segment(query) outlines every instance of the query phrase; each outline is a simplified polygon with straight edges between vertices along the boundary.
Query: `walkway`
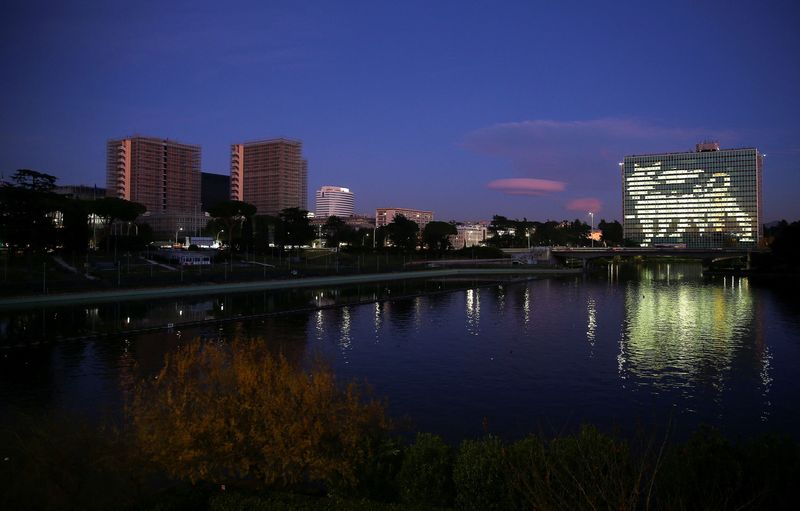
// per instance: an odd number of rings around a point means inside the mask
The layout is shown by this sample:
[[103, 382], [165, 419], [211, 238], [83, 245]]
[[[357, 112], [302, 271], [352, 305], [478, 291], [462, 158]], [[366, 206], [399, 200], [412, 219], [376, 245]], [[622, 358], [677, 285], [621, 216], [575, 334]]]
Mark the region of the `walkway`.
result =
[[[74, 267], [70, 265], [59, 256], [52, 256], [52, 259], [58, 264], [67, 270], [75, 274], [80, 274], [78, 270]], [[81, 274], [88, 280], [98, 280], [97, 278], [87, 273]]]
[[413, 279], [440, 278], [460, 276], [492, 276], [509, 275], [544, 276], [573, 275], [580, 274], [581, 270], [572, 269], [562, 270], [515, 268], [494, 268], [476, 269], [449, 269], [388, 273], [367, 274], [271, 280], [218, 284], [211, 284], [115, 290], [45, 295], [32, 295], [0, 299], [0, 309], [40, 306], [161, 298], [227, 293], [236, 293], [297, 288], [320, 287]]

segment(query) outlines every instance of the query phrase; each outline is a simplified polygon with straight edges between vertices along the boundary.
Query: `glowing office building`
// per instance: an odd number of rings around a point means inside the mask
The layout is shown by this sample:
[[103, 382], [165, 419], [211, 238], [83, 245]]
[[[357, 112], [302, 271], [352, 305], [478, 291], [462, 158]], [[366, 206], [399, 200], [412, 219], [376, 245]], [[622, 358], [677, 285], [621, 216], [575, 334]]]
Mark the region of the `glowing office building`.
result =
[[720, 149], [718, 143], [698, 143], [694, 152], [672, 153], [626, 156], [622, 165], [624, 237], [642, 246], [684, 246], [688, 248], [718, 248], [738, 246], [756, 246], [762, 235], [762, 178], [763, 158], [756, 148]]

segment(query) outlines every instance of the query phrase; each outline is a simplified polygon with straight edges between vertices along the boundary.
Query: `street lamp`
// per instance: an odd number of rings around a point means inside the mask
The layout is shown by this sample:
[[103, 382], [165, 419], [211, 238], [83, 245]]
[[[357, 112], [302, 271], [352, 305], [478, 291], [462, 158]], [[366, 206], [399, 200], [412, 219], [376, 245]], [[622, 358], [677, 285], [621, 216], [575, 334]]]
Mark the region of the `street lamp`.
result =
[[220, 234], [224, 232], [224, 229], [223, 229], [219, 231], [218, 232], [215, 238], [216, 238], [217, 247], [218, 249], [220, 245], [219, 238]]
[[594, 245], [594, 213], [590, 211], [590, 212], [587, 213], [590, 215], [591, 219], [591, 229], [590, 233], [591, 245], [592, 248]]
[[527, 239], [527, 245], [529, 252], [530, 250], [530, 234], [527, 230], [525, 234], [525, 235]]
[[178, 245], [178, 235], [180, 231], [183, 231], [183, 228], [181, 227], [177, 229], [176, 228], [175, 239], [175, 244]]

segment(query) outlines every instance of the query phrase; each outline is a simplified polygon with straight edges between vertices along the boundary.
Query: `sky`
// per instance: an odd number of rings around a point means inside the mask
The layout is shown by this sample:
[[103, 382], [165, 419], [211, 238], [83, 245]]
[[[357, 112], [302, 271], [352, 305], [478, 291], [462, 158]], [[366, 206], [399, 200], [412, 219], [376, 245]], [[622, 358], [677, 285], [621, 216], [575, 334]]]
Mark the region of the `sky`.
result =
[[721, 147], [756, 147], [766, 155], [764, 175], [764, 221], [800, 219], [800, 10], [798, 2], [624, 1], [356, 1], [152, 2], [6, 0], [0, 22], [0, 172], [7, 177], [20, 167], [57, 175], [60, 184], [105, 184], [105, 142], [138, 133], [202, 146], [202, 171], [229, 174], [231, 143], [284, 136], [301, 140], [309, 166], [309, 205], [321, 185], [346, 186], [355, 193], [356, 211], [373, 215], [375, 207], [406, 207], [433, 210], [438, 220], [482, 220], [498, 214], [514, 218], [559, 219], [621, 219], [620, 162], [625, 155], [690, 150], [701, 140], [719, 140]]

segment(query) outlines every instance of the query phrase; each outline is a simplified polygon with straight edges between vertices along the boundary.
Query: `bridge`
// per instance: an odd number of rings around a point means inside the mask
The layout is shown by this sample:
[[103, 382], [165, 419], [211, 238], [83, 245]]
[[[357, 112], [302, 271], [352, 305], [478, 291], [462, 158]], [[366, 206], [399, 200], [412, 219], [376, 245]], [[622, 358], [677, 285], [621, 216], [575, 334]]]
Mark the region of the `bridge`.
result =
[[768, 253], [769, 249], [751, 247], [711, 248], [646, 247], [576, 247], [554, 246], [552, 247], [532, 247], [528, 249], [504, 249], [503, 251], [511, 255], [513, 259], [535, 264], [539, 262], [545, 263], [564, 262], [569, 259], [581, 261], [584, 268], [588, 267], [592, 260], [604, 258], [608, 259], [618, 257], [666, 257], [701, 260], [706, 267], [715, 261], [746, 258], [749, 266], [750, 256], [754, 253]]

